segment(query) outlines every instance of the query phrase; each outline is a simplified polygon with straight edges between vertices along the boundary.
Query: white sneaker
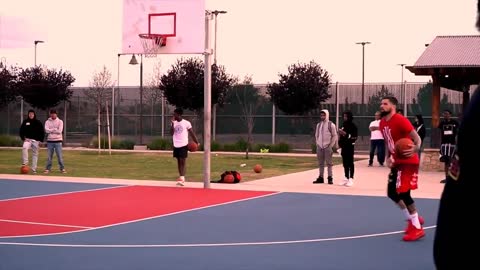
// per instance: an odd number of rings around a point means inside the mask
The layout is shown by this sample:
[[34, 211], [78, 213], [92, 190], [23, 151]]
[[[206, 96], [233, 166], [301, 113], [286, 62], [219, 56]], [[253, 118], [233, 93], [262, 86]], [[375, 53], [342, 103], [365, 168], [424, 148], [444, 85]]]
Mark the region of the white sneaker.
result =
[[185, 184], [185, 180], [183, 180], [179, 178], [180, 179], [177, 179], [176, 185], [179, 186], [184, 186]]
[[354, 182], [353, 184], [353, 179], [349, 179], [345, 185], [345, 186], [349, 187], [353, 186]]
[[348, 180], [350, 179], [346, 178], [338, 185], [343, 186], [344, 186], [350, 181]]

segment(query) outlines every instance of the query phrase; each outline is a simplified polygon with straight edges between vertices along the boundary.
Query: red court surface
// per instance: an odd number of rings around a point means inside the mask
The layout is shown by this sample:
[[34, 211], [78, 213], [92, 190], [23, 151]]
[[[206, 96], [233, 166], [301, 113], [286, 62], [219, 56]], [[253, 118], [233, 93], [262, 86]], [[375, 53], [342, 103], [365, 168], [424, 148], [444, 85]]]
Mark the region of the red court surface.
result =
[[96, 228], [152, 218], [206, 207], [274, 194], [275, 192], [182, 188], [146, 186], [124, 186], [115, 188], [76, 192], [65, 194], [51, 195], [0, 201], [0, 237], [6, 237], [45, 234], [68, 232]]

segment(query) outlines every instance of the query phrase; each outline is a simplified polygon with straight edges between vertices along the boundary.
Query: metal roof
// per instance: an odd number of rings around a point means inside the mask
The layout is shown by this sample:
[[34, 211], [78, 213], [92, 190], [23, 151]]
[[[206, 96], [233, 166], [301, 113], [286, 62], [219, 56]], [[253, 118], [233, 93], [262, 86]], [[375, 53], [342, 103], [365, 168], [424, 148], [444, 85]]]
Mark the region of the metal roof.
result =
[[480, 67], [480, 35], [465, 35], [461, 36], [438, 36], [431, 42], [423, 53], [416, 62], [413, 67], [417, 68], [452, 67]]

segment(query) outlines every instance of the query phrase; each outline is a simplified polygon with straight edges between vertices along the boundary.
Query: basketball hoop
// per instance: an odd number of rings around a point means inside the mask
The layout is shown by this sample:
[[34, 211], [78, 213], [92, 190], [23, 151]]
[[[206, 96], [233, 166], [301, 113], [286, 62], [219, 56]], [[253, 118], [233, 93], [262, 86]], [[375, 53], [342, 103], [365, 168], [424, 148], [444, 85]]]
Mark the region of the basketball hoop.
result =
[[166, 46], [166, 36], [155, 34], [139, 34], [140, 39], [144, 50], [144, 55], [147, 57], [156, 57], [160, 50], [160, 48]]

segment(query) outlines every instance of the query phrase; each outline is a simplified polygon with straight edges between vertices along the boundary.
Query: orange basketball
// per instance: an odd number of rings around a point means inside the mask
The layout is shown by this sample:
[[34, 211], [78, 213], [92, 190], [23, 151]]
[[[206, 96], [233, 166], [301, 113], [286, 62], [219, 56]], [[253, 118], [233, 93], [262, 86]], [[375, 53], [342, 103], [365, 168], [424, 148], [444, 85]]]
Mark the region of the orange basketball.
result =
[[403, 153], [405, 149], [409, 149], [411, 146], [409, 145], [413, 144], [413, 141], [409, 138], [402, 138], [395, 142], [395, 152], [397, 157], [400, 158], [405, 158], [407, 157], [403, 156]]
[[190, 152], [194, 152], [198, 150], [198, 145], [196, 143], [192, 142], [190, 142], [187, 147], [188, 147], [188, 149]]
[[233, 183], [234, 181], [234, 176], [231, 174], [227, 174], [226, 176], [225, 174], [224, 181], [226, 183]]
[[22, 174], [28, 174], [29, 172], [29, 166], [27, 165], [22, 165], [20, 172]]
[[259, 173], [263, 172], [262, 171], [262, 166], [260, 164], [256, 164], [253, 168], [254, 172]]

